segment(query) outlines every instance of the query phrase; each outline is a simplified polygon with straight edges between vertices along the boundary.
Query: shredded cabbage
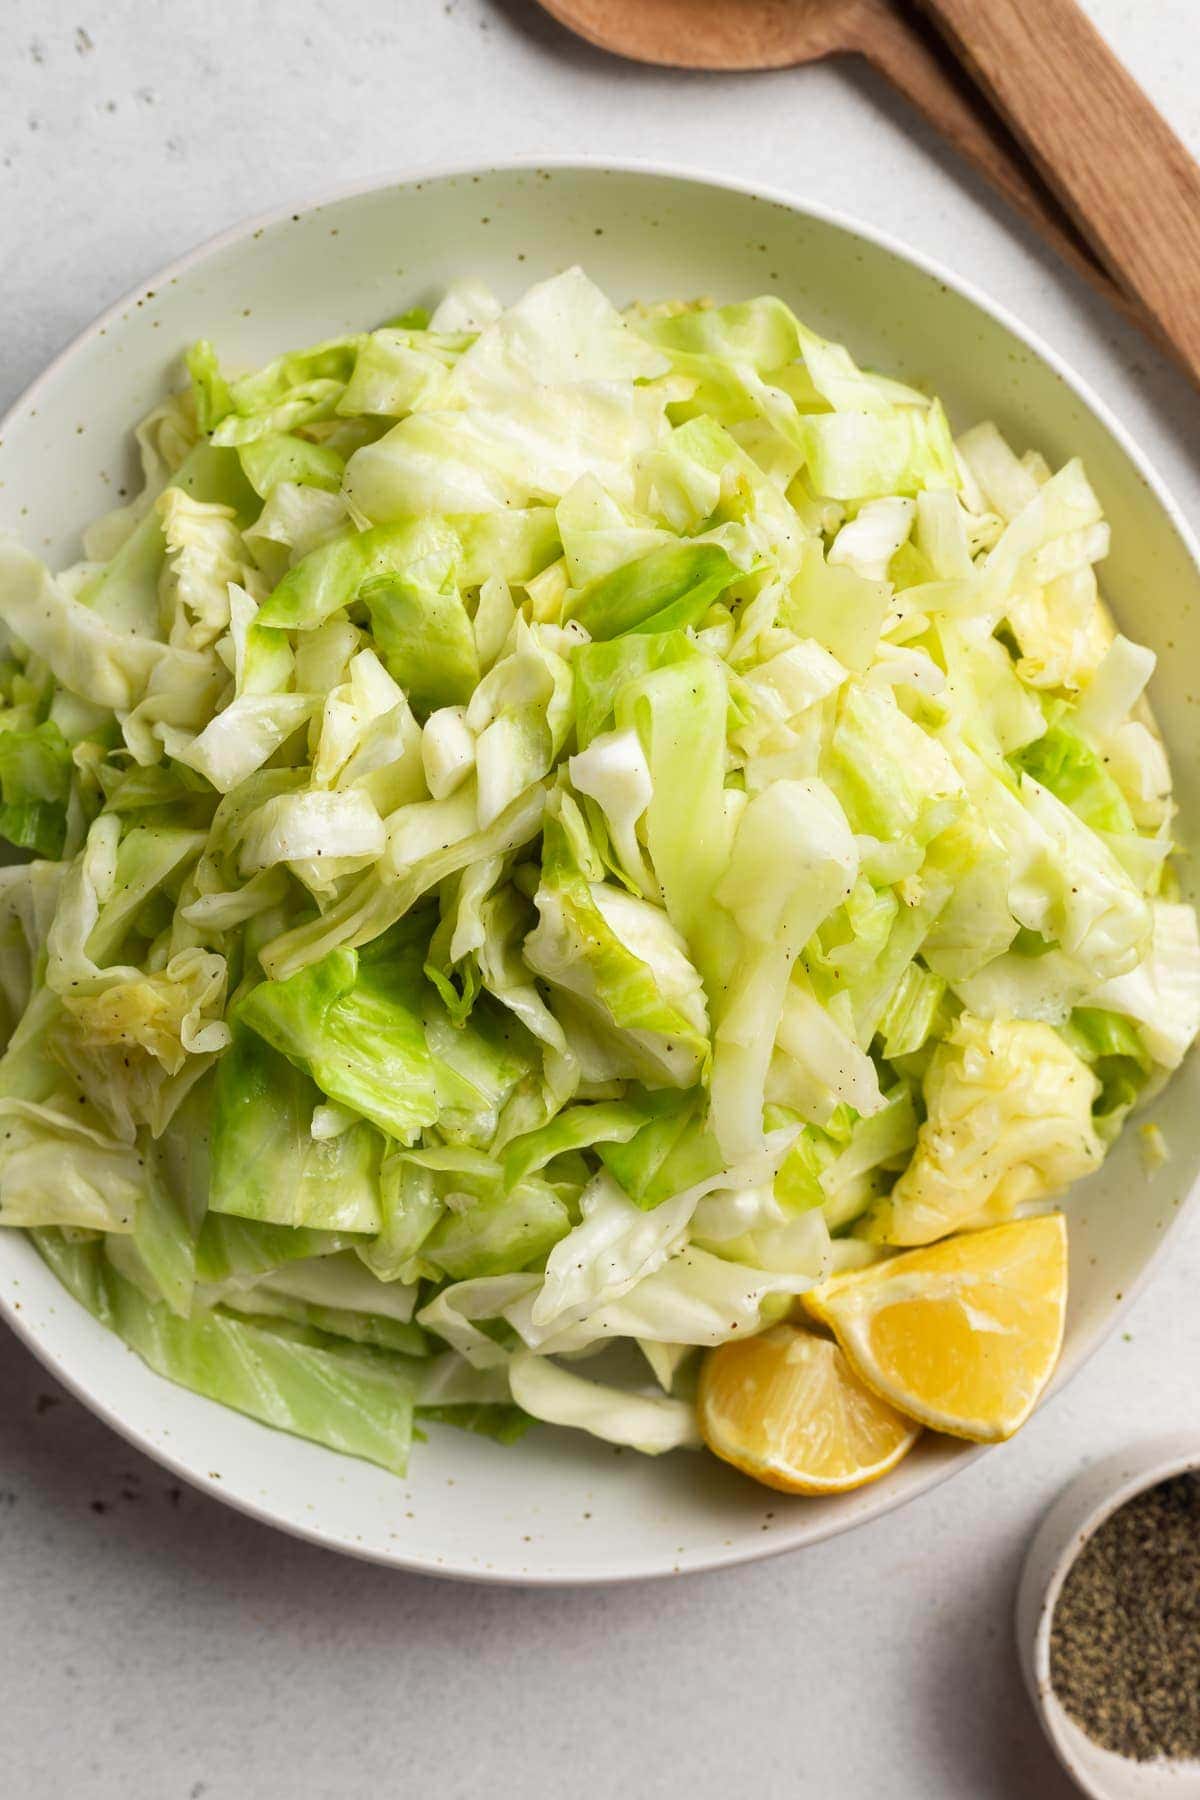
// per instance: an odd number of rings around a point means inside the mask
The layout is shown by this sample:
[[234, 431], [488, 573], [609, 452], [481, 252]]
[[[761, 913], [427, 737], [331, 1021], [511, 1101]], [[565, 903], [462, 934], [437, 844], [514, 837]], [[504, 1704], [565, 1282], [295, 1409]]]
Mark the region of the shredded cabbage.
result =
[[[858, 365], [773, 298], [619, 310], [575, 268], [504, 306], [474, 282], [439, 305], [235, 374], [203, 343], [188, 354], [191, 383], [138, 427], [145, 491], [86, 535], [89, 561], [55, 576], [11, 536], [0, 544], [0, 834], [28, 856], [0, 872], [0, 1224], [25, 1229], [74, 1295], [164, 1375], [279, 1427], [400, 1471], [420, 1417], [513, 1439], [534, 1418], [652, 1453], [698, 1442], [689, 1359], [771, 1324], [826, 1275], [1044, 1202], [1099, 1165], [1130, 1109], [1179, 1064], [1200, 1029], [1200, 937], [1171, 871], [1171, 771], [1143, 695], [1155, 658], [1109, 626], [1095, 576], [1110, 534], [1083, 467], [1018, 455], [987, 422], [954, 441], [938, 401]], [[595, 1371], [568, 1365], [617, 1344]]]

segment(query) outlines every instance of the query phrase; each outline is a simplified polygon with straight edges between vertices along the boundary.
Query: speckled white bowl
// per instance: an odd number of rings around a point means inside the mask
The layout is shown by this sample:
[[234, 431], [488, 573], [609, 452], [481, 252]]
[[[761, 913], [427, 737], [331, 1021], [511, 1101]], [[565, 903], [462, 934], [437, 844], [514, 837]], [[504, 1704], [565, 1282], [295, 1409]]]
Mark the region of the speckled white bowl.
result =
[[[1197, 549], [1161, 484], [1113, 419], [1047, 349], [954, 276], [820, 206], [672, 170], [573, 164], [441, 172], [353, 191], [241, 226], [158, 275], [88, 329], [16, 405], [0, 433], [0, 518], [54, 562], [75, 556], [79, 526], [109, 505], [130, 474], [130, 425], [179, 379], [179, 351], [196, 336], [210, 336], [231, 363], [257, 364], [284, 347], [362, 327], [474, 273], [510, 297], [531, 281], [578, 260], [618, 300], [704, 293], [727, 299], [775, 288], [819, 329], [846, 340], [860, 357], [943, 394], [959, 427], [990, 415], [1019, 446], [1036, 445], [1055, 463], [1081, 453], [1112, 522], [1114, 547], [1105, 582], [1118, 619], [1164, 654], [1152, 694], [1174, 758], [1186, 838], [1200, 836], [1200, 774], [1191, 690], [1200, 657], [1200, 573]], [[403, 1567], [488, 1580], [553, 1584], [631, 1579], [729, 1564], [812, 1542], [860, 1523], [924, 1491], [974, 1455], [971, 1447], [929, 1437], [884, 1482], [839, 1500], [792, 1500], [760, 1490], [710, 1458], [685, 1453], [654, 1462], [563, 1432], [539, 1430], [513, 1451], [439, 1428], [415, 1454], [407, 1482], [272, 1431], [163, 1382], [67, 1297], [21, 1235], [0, 1232], [0, 1311], [50, 1368], [113, 1427], [189, 1481], [261, 1518], [330, 1546]], [[1145, 1275], [1188, 1195], [1200, 1158], [1200, 1078], [1193, 1063], [1153, 1108], [1173, 1147], [1173, 1161], [1146, 1179], [1130, 1134], [1101, 1172], [1071, 1196], [1072, 1300], [1059, 1382], [1079, 1368]]]
[[1117, 1510], [1142, 1491], [1182, 1473], [1200, 1471], [1200, 1434], [1195, 1432], [1158, 1437], [1129, 1447], [1091, 1466], [1064, 1490], [1048, 1511], [1029, 1549], [1018, 1589], [1016, 1619], [1018, 1652], [1030, 1695], [1053, 1748], [1073, 1780], [1093, 1800], [1200, 1800], [1200, 1762], [1139, 1762], [1116, 1755], [1095, 1743], [1073, 1720], [1057, 1698], [1050, 1680], [1050, 1639], [1053, 1616], [1065, 1579], [1085, 1543]]

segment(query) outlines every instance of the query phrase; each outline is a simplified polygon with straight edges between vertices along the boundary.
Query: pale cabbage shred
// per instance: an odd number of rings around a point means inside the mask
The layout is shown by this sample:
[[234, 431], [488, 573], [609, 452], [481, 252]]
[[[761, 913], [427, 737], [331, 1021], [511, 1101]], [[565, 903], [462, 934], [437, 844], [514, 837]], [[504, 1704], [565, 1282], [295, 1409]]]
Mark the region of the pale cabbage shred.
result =
[[10, 1045], [0, 1065], [0, 1223], [27, 1228], [71, 1290], [165, 1375], [277, 1425], [400, 1470], [417, 1415], [511, 1436], [532, 1415], [654, 1453], [693, 1441], [696, 1350], [763, 1328], [825, 1274], [1041, 1203], [1099, 1164], [1128, 1110], [1180, 1062], [1200, 1024], [1197, 918], [1175, 895], [1169, 768], [1142, 694], [1155, 659], [1113, 631], [1096, 586], [1109, 532], [1082, 467], [1015, 453], [988, 423], [953, 443], [942, 407], [806, 330], [779, 299], [636, 309], [623, 317], [577, 268], [533, 288], [508, 311], [475, 285], [369, 333], [321, 344], [233, 380], [205, 344], [189, 353], [192, 384], [139, 427], [145, 491], [86, 535], [87, 561], [54, 578], [11, 537], [0, 546], [2, 830], [36, 858], [0, 874], [0, 979]]

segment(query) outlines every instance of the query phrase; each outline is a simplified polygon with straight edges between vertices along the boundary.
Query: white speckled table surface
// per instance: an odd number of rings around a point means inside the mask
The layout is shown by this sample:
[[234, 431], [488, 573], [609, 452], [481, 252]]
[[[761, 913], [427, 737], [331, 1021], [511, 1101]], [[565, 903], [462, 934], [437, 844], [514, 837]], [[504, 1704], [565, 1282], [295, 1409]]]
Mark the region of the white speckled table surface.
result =
[[[290, 1541], [177, 1486], [69, 1399], [9, 1335], [0, 1349], [0, 1788], [16, 1800], [284, 1800], [397, 1793], [620, 1796], [885, 1795], [891, 1800], [1055, 1800], [1068, 1792], [1023, 1698], [1011, 1640], [1012, 1589], [1030, 1528], [1061, 1483], [1116, 1442], [1194, 1420], [1200, 1348], [1200, 1220], [1084, 1374], [1015, 1441], [912, 1507], [845, 1538], [763, 1565], [667, 1584], [578, 1593], [481, 1590], [393, 1574]], [[98, 310], [155, 267], [240, 217], [338, 182], [439, 160], [582, 151], [658, 158], [764, 180], [841, 206], [965, 271], [1043, 333], [1110, 400], [1200, 525], [1197, 400], [1174, 373], [1048, 257], [870, 75], [842, 64], [755, 78], [693, 77], [625, 68], [568, 40], [525, 0], [238, 0], [190, 7], [153, 0], [7, 0], [0, 21], [6, 100], [0, 118], [0, 407]], [[1089, 9], [1195, 153], [1200, 153], [1200, 53], [1193, 0], [1088, 0]]]

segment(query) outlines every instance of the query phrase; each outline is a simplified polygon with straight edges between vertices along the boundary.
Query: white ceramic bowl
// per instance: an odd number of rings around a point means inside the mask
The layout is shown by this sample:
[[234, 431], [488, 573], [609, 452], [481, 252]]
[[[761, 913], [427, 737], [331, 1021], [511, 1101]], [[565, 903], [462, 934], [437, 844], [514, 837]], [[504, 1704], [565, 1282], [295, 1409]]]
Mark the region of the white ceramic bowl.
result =
[[1066, 1576], [1086, 1542], [1121, 1506], [1146, 1489], [1185, 1472], [1200, 1473], [1200, 1437], [1195, 1432], [1160, 1437], [1127, 1448], [1095, 1464], [1070, 1484], [1049, 1509], [1029, 1549], [1018, 1590], [1016, 1620], [1018, 1652], [1029, 1692], [1051, 1744], [1073, 1780], [1093, 1800], [1200, 1800], [1200, 1763], [1139, 1762], [1116, 1755], [1095, 1743], [1073, 1720], [1055, 1695], [1050, 1678], [1050, 1640], [1053, 1615]]
[[[284, 347], [358, 328], [437, 294], [450, 280], [475, 273], [510, 297], [531, 281], [578, 260], [617, 300], [703, 294], [729, 299], [775, 288], [817, 329], [847, 340], [859, 357], [942, 393], [958, 426], [991, 416], [1018, 446], [1037, 446], [1054, 463], [1082, 454], [1114, 529], [1106, 586], [1118, 618], [1163, 653], [1153, 695], [1172, 752], [1186, 835], [1200, 836], [1200, 772], [1189, 690], [1200, 653], [1200, 577], [1196, 548], [1161, 485], [1109, 414], [1048, 351], [948, 272], [825, 210], [687, 173], [632, 167], [529, 166], [428, 175], [353, 192], [240, 227], [158, 275], [85, 332], [12, 410], [0, 443], [0, 515], [53, 563], [76, 556], [78, 530], [130, 476], [130, 425], [179, 379], [179, 351], [198, 335], [210, 336], [230, 363], [257, 364]], [[926, 1490], [972, 1455], [970, 1447], [929, 1437], [885, 1482], [843, 1499], [791, 1501], [757, 1488], [711, 1458], [682, 1454], [655, 1462], [569, 1434], [541, 1429], [512, 1451], [441, 1428], [414, 1455], [408, 1481], [284, 1436], [165, 1383], [90, 1319], [59, 1287], [22, 1236], [0, 1231], [0, 1311], [58, 1377], [131, 1441], [201, 1488], [287, 1530], [384, 1563], [465, 1577], [535, 1583], [610, 1581], [699, 1569], [756, 1558], [838, 1533]], [[1193, 1062], [1153, 1108], [1173, 1147], [1173, 1160], [1147, 1180], [1129, 1133], [1100, 1174], [1071, 1196], [1072, 1301], [1059, 1382], [1077, 1369], [1117, 1317], [1174, 1224], [1200, 1161], [1200, 1073]]]

